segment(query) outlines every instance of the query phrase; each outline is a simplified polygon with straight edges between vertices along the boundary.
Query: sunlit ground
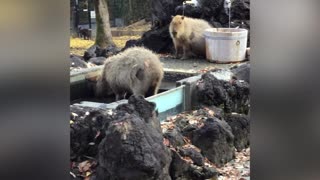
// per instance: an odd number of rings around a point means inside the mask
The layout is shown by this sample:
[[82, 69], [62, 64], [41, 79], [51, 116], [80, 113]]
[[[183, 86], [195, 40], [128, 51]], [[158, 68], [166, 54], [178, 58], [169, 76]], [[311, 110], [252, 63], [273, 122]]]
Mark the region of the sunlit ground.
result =
[[[71, 36], [70, 41], [70, 53], [82, 56], [87, 49], [94, 44], [94, 40], [86, 40], [79, 38], [72, 38]], [[142, 36], [120, 36], [118, 37], [113, 37], [113, 40], [117, 47], [122, 48], [123, 48], [128, 40], [138, 39]]]

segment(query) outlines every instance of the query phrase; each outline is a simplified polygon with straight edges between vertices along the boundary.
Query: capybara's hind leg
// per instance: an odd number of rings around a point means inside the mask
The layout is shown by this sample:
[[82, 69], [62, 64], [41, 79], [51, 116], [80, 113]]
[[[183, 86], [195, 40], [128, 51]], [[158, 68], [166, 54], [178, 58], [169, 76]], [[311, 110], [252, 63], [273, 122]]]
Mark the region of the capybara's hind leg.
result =
[[188, 59], [189, 56], [187, 55], [189, 55], [190, 47], [191, 46], [185, 45], [183, 47], [183, 55], [181, 59]]
[[116, 101], [118, 101], [124, 99], [125, 99], [125, 93], [119, 93], [117, 94], [116, 95]]
[[195, 55], [192, 51], [192, 47], [189, 45], [184, 45], [183, 48], [183, 55], [181, 59], [186, 59], [196, 57], [196, 53]]

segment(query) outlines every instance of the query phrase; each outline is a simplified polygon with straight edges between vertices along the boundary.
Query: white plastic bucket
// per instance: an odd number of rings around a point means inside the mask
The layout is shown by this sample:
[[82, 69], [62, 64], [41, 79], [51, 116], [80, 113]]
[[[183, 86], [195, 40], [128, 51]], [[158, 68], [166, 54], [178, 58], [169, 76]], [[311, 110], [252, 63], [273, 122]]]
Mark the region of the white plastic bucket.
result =
[[244, 29], [228, 28], [210, 28], [205, 30], [204, 34], [206, 43], [206, 58], [209, 60], [221, 62], [227, 62], [240, 61], [245, 60], [246, 56], [248, 30]]

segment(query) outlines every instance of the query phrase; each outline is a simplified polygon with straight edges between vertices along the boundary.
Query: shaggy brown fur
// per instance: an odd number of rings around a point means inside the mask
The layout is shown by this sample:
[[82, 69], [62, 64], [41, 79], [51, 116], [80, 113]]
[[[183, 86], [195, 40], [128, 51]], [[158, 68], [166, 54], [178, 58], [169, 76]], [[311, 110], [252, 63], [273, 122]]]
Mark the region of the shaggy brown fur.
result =
[[206, 53], [204, 33], [205, 29], [213, 27], [207, 22], [201, 19], [196, 19], [183, 16], [179, 15], [176, 16], [174, 16], [171, 22], [169, 27], [169, 31], [175, 47], [176, 53], [175, 55], [178, 59], [181, 48], [183, 49], [183, 54], [182, 59], [184, 59], [188, 58], [192, 56], [201, 56], [205, 57]]
[[111, 57], [106, 60], [102, 74], [99, 78], [97, 83], [96, 96], [102, 96], [105, 94], [109, 95], [113, 92], [116, 96], [116, 101], [122, 98], [128, 93], [138, 95], [150, 96], [157, 93], [160, 85], [163, 78], [163, 68], [158, 56], [149, 50], [141, 47], [134, 47], [126, 50], [116, 55]]
[[92, 34], [90, 29], [85, 29], [87, 28], [83, 29], [80, 27], [78, 29], [79, 34], [78, 35], [81, 39], [81, 37], [86, 40], [92, 39], [91, 38], [91, 34]]

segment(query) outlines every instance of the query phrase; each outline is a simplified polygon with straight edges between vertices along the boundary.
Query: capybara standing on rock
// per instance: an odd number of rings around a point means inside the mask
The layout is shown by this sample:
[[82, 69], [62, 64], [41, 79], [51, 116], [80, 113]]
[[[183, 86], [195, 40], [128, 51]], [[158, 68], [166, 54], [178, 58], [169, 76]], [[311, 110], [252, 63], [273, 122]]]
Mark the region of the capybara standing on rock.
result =
[[183, 50], [183, 54], [182, 59], [185, 59], [190, 57], [191, 56], [200, 56], [205, 57], [206, 53], [204, 33], [205, 29], [213, 27], [210, 24], [204, 20], [191, 18], [179, 15], [175, 15], [177, 16], [174, 16], [170, 24], [169, 31], [175, 47], [176, 53], [176, 58], [178, 58], [181, 47]]
[[98, 96], [109, 95], [113, 92], [116, 96], [116, 100], [124, 98], [127, 93], [138, 95], [150, 96], [156, 94], [159, 88], [161, 82], [163, 78], [163, 68], [158, 56], [151, 51], [147, 49], [140, 47], [134, 47], [126, 50], [116, 55], [110, 57], [105, 61], [104, 68], [101, 75], [98, 80], [96, 88], [96, 95]]

